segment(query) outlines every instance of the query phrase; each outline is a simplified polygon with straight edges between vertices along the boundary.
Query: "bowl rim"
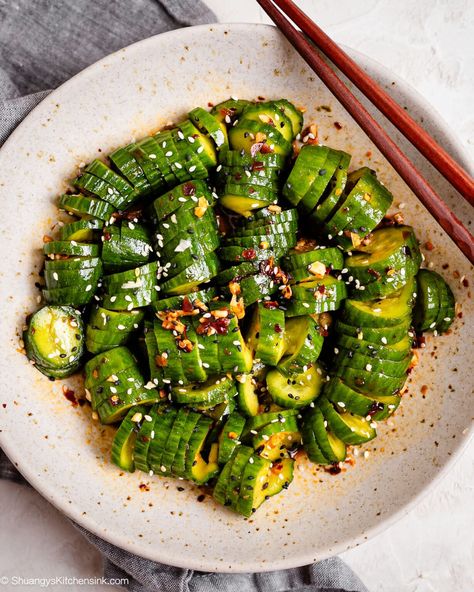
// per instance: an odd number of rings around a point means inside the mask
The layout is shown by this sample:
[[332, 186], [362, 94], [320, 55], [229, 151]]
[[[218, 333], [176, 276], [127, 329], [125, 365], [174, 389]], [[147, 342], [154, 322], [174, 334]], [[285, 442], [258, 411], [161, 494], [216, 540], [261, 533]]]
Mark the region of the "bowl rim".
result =
[[[305, 555], [274, 560], [264, 565], [247, 561], [244, 565], [221, 566], [215, 567], [210, 561], [187, 558], [183, 562], [179, 558], [166, 556], [161, 546], [158, 553], [163, 558], [158, 558], [155, 550], [139, 544], [130, 544], [118, 534], [108, 531], [106, 537], [95, 520], [88, 515], [83, 516], [80, 510], [62, 500], [61, 495], [45, 480], [37, 477], [33, 466], [23, 466], [20, 452], [9, 445], [7, 432], [0, 432], [0, 445], [19, 471], [34, 488], [63, 514], [82, 527], [97, 536], [133, 554], [149, 559], [184, 568], [224, 573], [260, 572], [292, 568], [312, 563], [314, 558], [311, 550]], [[248, 32], [249, 28], [272, 30], [273, 35], [277, 30], [275, 26], [266, 24], [237, 22], [239, 23], [214, 23], [176, 29], [152, 36], [125, 47], [104, 57], [76, 74], [50, 93], [29, 113], [10, 135], [0, 149], [0, 156], [15, 143], [17, 134], [29, 121], [47, 110], [47, 99], [53, 99], [106, 62], [114, 65], [120, 62], [125, 52], [130, 53], [140, 51], [148, 45], [153, 46], [157, 38], [186, 36], [188, 30], [218, 32], [231, 28]], [[345, 50], [357, 60], [363, 67], [367, 65], [396, 81], [399, 91], [426, 113], [424, 124], [437, 130], [442, 137], [447, 140], [444, 148], [465, 167], [472, 172], [474, 167], [470, 160], [468, 151], [461, 140], [435, 108], [425, 99], [423, 95], [402, 78], [375, 60], [356, 50], [345, 46]], [[452, 455], [432, 477], [428, 484], [402, 507], [356, 537], [349, 537], [335, 544], [331, 551], [320, 553], [319, 560], [344, 552], [379, 534], [410, 512], [428, 493], [432, 491], [462, 457], [474, 435], [474, 423], [470, 429], [458, 439]]]

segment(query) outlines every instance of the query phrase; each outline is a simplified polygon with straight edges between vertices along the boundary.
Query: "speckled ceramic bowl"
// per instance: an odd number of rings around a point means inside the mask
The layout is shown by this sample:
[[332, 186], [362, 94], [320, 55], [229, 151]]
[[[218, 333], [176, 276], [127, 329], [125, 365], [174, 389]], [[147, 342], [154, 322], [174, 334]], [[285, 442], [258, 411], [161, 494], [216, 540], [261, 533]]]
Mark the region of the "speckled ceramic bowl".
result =
[[[305, 564], [359, 544], [401, 515], [444, 473], [467, 441], [469, 422], [474, 412], [471, 363], [472, 329], [466, 321], [472, 311], [469, 289], [458, 278], [471, 273], [470, 266], [346, 113], [274, 28], [260, 25], [213, 25], [180, 30], [145, 40], [100, 61], [59, 88], [36, 108], [9, 139], [0, 152], [1, 243], [2, 257], [0, 289], [2, 306], [1, 337], [0, 444], [33, 486], [69, 517], [102, 537], [137, 554], [173, 565], [212, 571], [262, 571]], [[431, 241], [435, 249], [426, 253], [427, 260], [451, 282], [464, 315], [456, 321], [451, 336], [430, 340], [399, 411], [392, 420], [379, 426], [379, 437], [364, 448], [343, 472], [336, 477], [299, 462], [295, 480], [288, 491], [270, 500], [248, 521], [215, 504], [210, 496], [198, 503], [199, 490], [185, 483], [141, 474], [123, 474], [109, 462], [111, 432], [91, 420], [88, 406], [75, 407], [63, 396], [61, 383], [50, 383], [29, 364], [19, 349], [19, 336], [26, 312], [34, 310], [38, 293], [34, 286], [41, 264], [42, 235], [50, 234], [57, 218], [54, 199], [81, 164], [181, 117], [192, 107], [222, 100], [232, 95], [243, 97], [286, 97], [307, 108], [306, 121], [317, 121], [321, 141], [353, 153], [353, 167], [369, 163], [392, 190], [407, 222], [415, 225], [421, 242]], [[460, 160], [464, 161], [463, 152], [445, 125], [420, 96], [378, 65], [357, 54], [358, 61], [377, 79]], [[460, 217], [466, 220], [469, 214], [466, 204], [402, 139], [398, 140]], [[74, 390], [80, 388], [79, 381], [67, 380]]]

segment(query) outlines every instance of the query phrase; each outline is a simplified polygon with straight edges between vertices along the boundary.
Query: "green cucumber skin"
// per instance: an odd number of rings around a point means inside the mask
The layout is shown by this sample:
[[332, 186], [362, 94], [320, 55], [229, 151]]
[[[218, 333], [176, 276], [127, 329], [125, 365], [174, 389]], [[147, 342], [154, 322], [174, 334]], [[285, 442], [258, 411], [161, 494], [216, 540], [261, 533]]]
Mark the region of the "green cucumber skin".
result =
[[334, 270], [342, 270], [344, 266], [344, 258], [339, 248], [327, 247], [324, 248], [315, 248], [314, 250], [306, 251], [297, 251], [295, 250], [282, 258], [282, 264], [285, 269], [291, 273], [292, 272], [301, 269], [307, 269], [307, 266], [315, 262], [320, 262]]
[[[363, 340], [343, 334], [339, 334], [337, 338], [336, 344], [338, 348], [344, 349], [349, 352], [362, 353], [368, 357], [375, 357], [382, 359], [397, 361], [403, 360], [406, 356], [410, 354], [413, 343], [413, 339], [407, 335], [398, 342], [390, 345], [385, 345], [381, 343], [373, 343], [369, 341]], [[402, 347], [398, 347], [401, 343]]]
[[115, 435], [112, 445], [111, 456], [112, 462], [120, 468], [129, 472], [134, 472], [135, 468], [135, 465], [133, 457], [134, 443], [130, 448], [125, 458], [122, 458], [123, 451], [127, 446], [131, 439], [135, 440], [136, 435], [139, 430], [137, 423], [132, 421], [132, 419], [136, 413], [145, 413], [145, 407], [138, 406], [131, 409], [123, 420]]
[[244, 417], [237, 412], [231, 414], [223, 426], [219, 439], [219, 447], [218, 464], [226, 464], [230, 459], [236, 447], [240, 445], [239, 440], [242, 434], [246, 421]]
[[[23, 332], [23, 339], [27, 357], [42, 373], [51, 378], [64, 378], [74, 373], [79, 367], [84, 348], [84, 330], [82, 318], [74, 308], [66, 306], [44, 306], [27, 320], [27, 327]], [[43, 352], [43, 348], [49, 343], [39, 344], [45, 337], [48, 342], [56, 332], [60, 343], [52, 342]], [[47, 323], [47, 331], [45, 336], [41, 335], [42, 321]], [[66, 336], [62, 330], [65, 321], [70, 326]]]
[[414, 325], [417, 331], [436, 331], [440, 333], [446, 332], [454, 320], [455, 316], [455, 299], [450, 287], [440, 275], [433, 271], [425, 269], [421, 269], [418, 273], [417, 278], [417, 293], [418, 295], [414, 311]]

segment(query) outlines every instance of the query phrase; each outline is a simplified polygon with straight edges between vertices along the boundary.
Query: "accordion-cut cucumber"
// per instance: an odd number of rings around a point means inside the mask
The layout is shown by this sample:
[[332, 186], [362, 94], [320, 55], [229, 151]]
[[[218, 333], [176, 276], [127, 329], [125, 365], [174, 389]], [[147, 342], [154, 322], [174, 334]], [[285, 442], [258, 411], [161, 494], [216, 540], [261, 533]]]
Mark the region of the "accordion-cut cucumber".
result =
[[418, 274], [416, 279], [417, 283], [417, 297], [414, 312], [414, 326], [419, 331], [435, 331], [442, 333], [448, 330], [454, 319], [455, 315], [455, 301], [454, 296], [449, 286], [439, 274], [430, 270], [425, 269], [421, 269]]
[[239, 120], [238, 124], [232, 127], [229, 131], [229, 142], [232, 150], [243, 151], [250, 154], [255, 150], [255, 146], [259, 147], [259, 145], [268, 147], [268, 151], [286, 156], [291, 152], [292, 144], [281, 135], [276, 127], [266, 123], [250, 120], [245, 118]]
[[214, 199], [206, 183], [200, 180], [192, 180], [181, 184], [156, 199], [153, 203], [153, 212], [158, 220], [162, 220], [170, 215], [170, 223], [176, 224], [171, 217], [178, 210], [188, 209], [193, 209], [199, 206], [199, 199], [204, 198], [211, 205]]
[[180, 404], [191, 405], [200, 405], [205, 404], [211, 407], [216, 405], [235, 395], [236, 393], [235, 385], [231, 379], [224, 377], [214, 377], [202, 384], [192, 384], [188, 386], [179, 387], [173, 387], [171, 391], [171, 396], [174, 401]]
[[315, 145], [305, 145], [301, 150], [297, 158], [283, 189], [283, 195], [293, 206], [298, 206], [311, 187], [316, 178], [320, 175], [320, 171], [324, 171], [323, 166], [328, 154], [329, 148], [325, 146]]
[[287, 408], [298, 408], [307, 406], [319, 396], [324, 380], [324, 374], [321, 369], [317, 364], [313, 364], [304, 372], [289, 376], [280, 372], [278, 368], [270, 370], [266, 377], [266, 382], [269, 394], [277, 405]]
[[307, 315], [288, 319], [286, 322], [286, 328], [284, 338], [283, 352], [284, 356], [278, 365], [278, 369], [284, 374], [288, 376], [303, 373], [318, 359], [323, 343], [323, 338], [319, 331], [318, 325], [313, 318]]
[[345, 300], [341, 315], [341, 319], [348, 324], [364, 327], [388, 327], [400, 324], [409, 320], [415, 300], [415, 282], [411, 277], [400, 291], [390, 295], [386, 298], [382, 299], [367, 301], [361, 301], [349, 299]]
[[348, 192], [341, 203], [337, 204], [337, 209], [326, 222], [325, 227], [328, 233], [343, 246], [350, 250], [375, 228], [383, 218], [388, 210], [393, 200], [393, 196], [377, 179], [373, 171], [364, 167], [348, 175]]
[[59, 208], [65, 210], [69, 213], [74, 214], [80, 217], [95, 218], [105, 221], [109, 221], [111, 218], [115, 210], [112, 205], [99, 199], [83, 195], [65, 194], [59, 199]]
[[99, 246], [95, 244], [79, 243], [75, 241], [52, 241], [44, 244], [43, 251], [46, 255], [65, 255], [72, 256], [93, 257], [97, 257], [99, 254]]
[[276, 461], [287, 457], [288, 450], [294, 450], [301, 441], [301, 437], [297, 421], [294, 417], [290, 417], [283, 423], [279, 422], [267, 425], [254, 436], [252, 442], [255, 450], [259, 455], [272, 461]]
[[130, 222], [122, 223], [121, 226], [108, 226], [104, 231], [102, 245], [102, 260], [105, 268], [108, 272], [135, 267], [144, 264], [150, 259], [150, 255], [152, 251], [150, 235], [146, 227], [140, 224]]
[[134, 454], [136, 438], [140, 428], [140, 424], [146, 411], [146, 407], [138, 406], [129, 410], [116, 432], [112, 443], [111, 458], [112, 462], [122, 469], [129, 472], [134, 472], [135, 469]]
[[283, 110], [274, 102], [262, 102], [260, 103], [246, 106], [242, 114], [242, 118], [246, 120], [252, 120], [258, 123], [265, 123], [275, 127], [284, 139], [290, 142], [294, 139], [294, 136], [292, 123]]
[[346, 444], [353, 445], [359, 445], [369, 441], [376, 437], [376, 429], [369, 424], [373, 423], [368, 421], [365, 418], [345, 412], [337, 412], [333, 406], [326, 398], [323, 397], [317, 402], [322, 412], [330, 430], [341, 440]]
[[284, 339], [285, 335], [285, 316], [283, 311], [277, 308], [267, 308], [264, 303], [260, 303], [256, 305], [247, 337], [247, 343], [254, 352], [254, 356], [263, 363], [272, 366], [277, 365], [284, 352], [285, 343]]
[[239, 440], [245, 426], [245, 417], [236, 412], [229, 415], [229, 417], [223, 426], [219, 438], [219, 449], [218, 460], [219, 464], [225, 464], [231, 457], [236, 447], [241, 444]]
[[341, 270], [344, 266], [344, 258], [340, 249], [333, 247], [324, 247], [314, 246], [310, 244], [298, 246], [291, 250], [286, 256], [282, 258], [282, 266], [291, 273], [301, 269], [309, 272], [308, 276], [313, 275], [322, 267], [312, 265], [315, 263], [321, 263], [327, 268], [334, 270]]
[[83, 324], [80, 314], [71, 307], [63, 306], [44, 306], [29, 318], [27, 328], [23, 334], [23, 339], [27, 356], [39, 371], [51, 378], [62, 378], [74, 373], [79, 368], [84, 346], [84, 333]]
[[[97, 289], [102, 269], [101, 261], [98, 259], [98, 264], [94, 268], [94, 273], [85, 281], [81, 279], [81, 273], [76, 274], [76, 282], [72, 284], [70, 280], [65, 278], [64, 282], [61, 281], [62, 270], [53, 271], [51, 275], [52, 279], [59, 282], [62, 287], [50, 287], [47, 281], [47, 289], [43, 290], [43, 295], [46, 301], [51, 304], [77, 306], [87, 305], [92, 299]], [[65, 268], [63, 273], [67, 273]], [[46, 274], [46, 279], [49, 277]]]
[[216, 149], [222, 152], [224, 150], [228, 149], [228, 143], [227, 130], [225, 124], [217, 119], [215, 116], [200, 107], [194, 109], [188, 114], [190, 119], [199, 130], [210, 137], [216, 145]]
[[83, 219], [68, 223], [61, 227], [59, 237], [61, 241], [65, 241], [90, 242], [94, 241], [96, 232], [101, 230], [103, 226], [103, 221], [96, 219]]
[[343, 198], [343, 193], [347, 183], [348, 175], [348, 170], [351, 159], [351, 155], [341, 151], [341, 159], [334, 175], [319, 202], [311, 213], [310, 216], [311, 221], [315, 223], [320, 227], [325, 221], [335, 210], [340, 202]]
[[338, 463], [344, 461], [346, 457], [346, 443], [332, 432], [329, 424], [319, 406], [317, 404], [315, 407], [307, 410], [303, 416], [302, 435], [303, 444], [308, 456], [311, 461], [320, 464]]

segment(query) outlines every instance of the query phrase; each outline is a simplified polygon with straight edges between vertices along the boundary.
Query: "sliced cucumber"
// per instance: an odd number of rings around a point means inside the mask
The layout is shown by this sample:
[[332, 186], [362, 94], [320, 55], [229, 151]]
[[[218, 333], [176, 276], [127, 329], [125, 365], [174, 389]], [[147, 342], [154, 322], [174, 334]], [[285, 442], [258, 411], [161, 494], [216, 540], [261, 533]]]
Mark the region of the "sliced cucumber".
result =
[[273, 369], [269, 371], [266, 377], [266, 382], [269, 394], [277, 405], [287, 408], [299, 408], [307, 406], [319, 396], [324, 382], [324, 374], [321, 369], [317, 364], [313, 364], [306, 372], [291, 376], [282, 373], [277, 369]]
[[318, 324], [309, 316], [302, 316], [287, 320], [286, 325], [284, 347], [284, 357], [278, 365], [278, 369], [284, 374], [288, 376], [305, 372], [308, 367], [318, 359], [323, 343], [323, 338], [319, 331]]
[[140, 422], [146, 411], [146, 407], [138, 406], [130, 409], [116, 432], [112, 443], [111, 458], [112, 462], [120, 468], [129, 472], [134, 472], [135, 469], [134, 454], [135, 445], [137, 434], [140, 428]]
[[23, 335], [23, 339], [27, 356], [39, 371], [51, 378], [62, 378], [73, 374], [79, 367], [83, 353], [84, 343], [84, 331], [81, 316], [74, 308], [63, 306], [44, 306], [30, 317], [27, 322], [28, 326]]
[[246, 340], [248, 345], [254, 353], [255, 358], [260, 360], [263, 363], [272, 366], [276, 366], [280, 360], [283, 354], [285, 345], [285, 316], [283, 311], [277, 308], [271, 309], [265, 306], [265, 303], [260, 303], [256, 305]]
[[346, 412], [338, 413], [330, 402], [323, 397], [317, 402], [328, 424], [329, 429], [333, 432], [335, 436], [341, 440], [346, 444], [355, 445], [359, 445], [369, 441], [376, 437], [376, 431], [365, 418], [350, 414]]

